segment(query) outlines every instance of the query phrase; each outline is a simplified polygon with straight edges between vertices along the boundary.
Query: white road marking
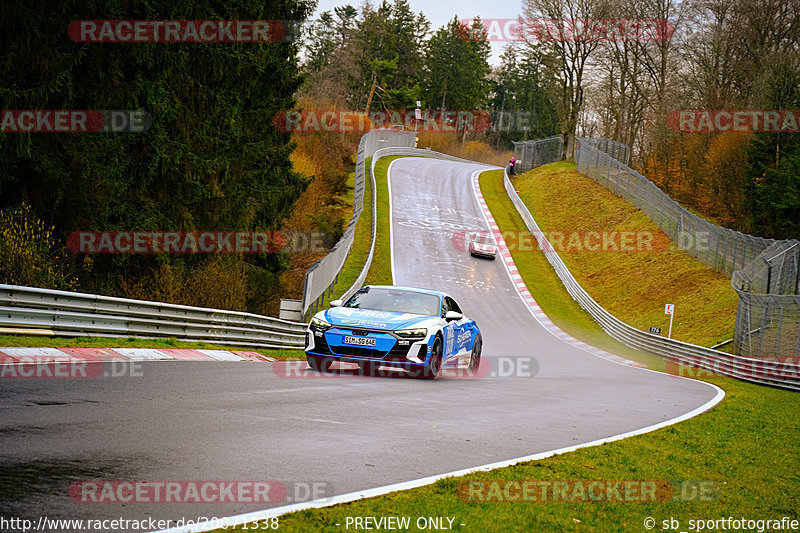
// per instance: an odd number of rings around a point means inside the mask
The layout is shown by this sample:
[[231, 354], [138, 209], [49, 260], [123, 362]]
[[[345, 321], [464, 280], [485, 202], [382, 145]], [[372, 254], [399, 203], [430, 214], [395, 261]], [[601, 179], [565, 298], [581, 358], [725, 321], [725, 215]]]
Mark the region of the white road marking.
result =
[[329, 498], [294, 504], [219, 519], [216, 523], [207, 522], [181, 527], [161, 530], [155, 533], [190, 533], [210, 531], [219, 528], [222, 523], [227, 527], [253, 522], [307, 509], [327, 507], [371, 497], [375, 497], [402, 490], [407, 490], [431, 484], [441, 479], [466, 475], [476, 472], [487, 471], [510, 466], [523, 462], [538, 460], [588, 447], [596, 446], [653, 431], [690, 419], [714, 407], [724, 398], [725, 392], [713, 384], [705, 383], [716, 390], [716, 396], [696, 409], [678, 417], [640, 429], [584, 443], [512, 459], [413, 480], [336, 496]]
[[[313, 501], [294, 504], [224, 518], [226, 527], [253, 522], [307, 509], [325, 507], [383, 495], [393, 492], [421, 487], [445, 478], [467, 475], [474, 472], [487, 471], [514, 465], [521, 462], [538, 460], [588, 447], [596, 446], [657, 430], [692, 418], [716, 406], [725, 396], [724, 391], [715, 385], [697, 380], [676, 376], [675, 379], [686, 379], [707, 385], [716, 391], [715, 396], [706, 403], [687, 413], [665, 421], [639, 429], [584, 443], [530, 455], [436, 475]], [[662, 374], [652, 370], [623, 363], [625, 359], [611, 354], [601, 355], [596, 352], [604, 352], [570, 337], [572, 342], [562, 338], [563, 341], [584, 351], [610, 362], [645, 371]], [[562, 337], [545, 325], [537, 313], [543, 314], [545, 320], [550, 322], [538, 308], [534, 309], [535, 301], [525, 288], [525, 296], [519, 286], [511, 280], [518, 294], [534, 318], [547, 330], [558, 338]], [[219, 528], [222, 521], [201, 523], [183, 527], [162, 530], [155, 533], [190, 533], [208, 531]], [[390, 253], [393, 258], [393, 246], [391, 230], [391, 189], [389, 187], [389, 197]], [[507, 273], [511, 277], [511, 270], [516, 270], [511, 260], [504, 261]], [[482, 196], [473, 188], [476, 200], [481, 204]], [[484, 170], [472, 173], [472, 180]], [[392, 261], [392, 279], [394, 284], [394, 265]], [[387, 184], [390, 176], [387, 169]]]

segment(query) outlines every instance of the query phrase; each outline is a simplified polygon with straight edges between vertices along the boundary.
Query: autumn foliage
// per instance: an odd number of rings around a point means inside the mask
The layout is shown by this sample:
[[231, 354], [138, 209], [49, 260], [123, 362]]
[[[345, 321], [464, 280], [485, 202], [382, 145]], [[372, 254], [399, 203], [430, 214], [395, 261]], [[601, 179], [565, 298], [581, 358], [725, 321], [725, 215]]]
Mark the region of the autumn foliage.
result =
[[675, 137], [666, 154], [657, 152], [651, 153], [645, 167], [646, 176], [678, 202], [723, 226], [746, 230], [746, 216], [747, 207], [746, 188], [748, 163], [746, 148], [752, 134], [744, 132], [725, 132], [714, 136], [706, 134], [685, 134]]

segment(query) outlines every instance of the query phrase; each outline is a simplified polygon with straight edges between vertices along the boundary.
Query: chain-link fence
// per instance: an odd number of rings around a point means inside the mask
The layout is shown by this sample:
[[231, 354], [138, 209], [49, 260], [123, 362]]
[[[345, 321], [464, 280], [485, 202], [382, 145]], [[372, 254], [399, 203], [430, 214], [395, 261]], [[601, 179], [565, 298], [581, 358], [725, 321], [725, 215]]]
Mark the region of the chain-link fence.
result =
[[579, 148], [576, 160], [578, 171], [591, 178], [639, 208], [688, 253], [712, 268], [729, 275], [751, 263], [769, 246], [777, 241], [753, 236], [715, 225], [690, 212], [673, 200], [648, 179], [601, 149], [608, 148], [617, 153], [630, 153], [619, 148], [615, 142], [600, 143], [595, 140], [579, 138]]
[[559, 136], [552, 137], [538, 140], [533, 140], [514, 142], [514, 159], [516, 160], [515, 171], [520, 172], [525, 172], [542, 165], [559, 160], [561, 158], [563, 149], [563, 139]]
[[629, 164], [631, 150], [626, 144], [606, 138], [578, 138], [578, 147], [576, 151], [576, 161], [579, 156], [581, 145], [593, 147], [610, 156], [614, 159], [626, 165]]
[[734, 344], [734, 350], [738, 353], [751, 356], [800, 357], [800, 241], [778, 241], [763, 251], [754, 262], [733, 274], [732, 284], [739, 296]]
[[799, 280], [800, 244], [796, 240], [779, 241], [757, 237], [717, 226], [693, 214], [678, 204], [645, 177], [611, 155], [616, 153], [627, 160], [631, 152], [625, 146], [607, 139], [581, 139], [576, 159], [578, 170], [638, 207], [687, 252], [710, 267], [732, 276], [731, 282], [739, 296], [739, 300], [733, 344], [735, 353], [752, 357], [800, 357], [800, 293]]

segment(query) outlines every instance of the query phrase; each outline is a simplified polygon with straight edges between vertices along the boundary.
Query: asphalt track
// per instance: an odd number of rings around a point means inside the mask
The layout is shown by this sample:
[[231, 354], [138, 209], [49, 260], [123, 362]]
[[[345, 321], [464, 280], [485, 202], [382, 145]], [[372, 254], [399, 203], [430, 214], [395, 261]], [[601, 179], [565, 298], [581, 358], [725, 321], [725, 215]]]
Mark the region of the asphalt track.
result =
[[[501, 261], [472, 259], [453, 234], [487, 227], [470, 185], [471, 174], [484, 166], [414, 158], [396, 160], [391, 167], [393, 273], [396, 284], [441, 289], [451, 294], [480, 326], [484, 339], [484, 356], [493, 374], [480, 379], [448, 378], [433, 382], [395, 377], [351, 376], [347, 370], [333, 377], [289, 378], [277, 376], [270, 364], [250, 362], [144, 362], [138, 375], [92, 379], [0, 379], [0, 517], [17, 517], [193, 519], [250, 512], [271, 507], [263, 504], [146, 503], [92, 504], [72, 502], [67, 491], [75, 481], [112, 480], [164, 481], [171, 480], [259, 481], [277, 480], [291, 487], [318, 482], [324, 496], [344, 494], [548, 451], [633, 431], [674, 419], [714, 400], [718, 390], [706, 384], [613, 363], [570, 345], [543, 329], [520, 299]], [[499, 375], [501, 359], [506, 363], [504, 375]]]

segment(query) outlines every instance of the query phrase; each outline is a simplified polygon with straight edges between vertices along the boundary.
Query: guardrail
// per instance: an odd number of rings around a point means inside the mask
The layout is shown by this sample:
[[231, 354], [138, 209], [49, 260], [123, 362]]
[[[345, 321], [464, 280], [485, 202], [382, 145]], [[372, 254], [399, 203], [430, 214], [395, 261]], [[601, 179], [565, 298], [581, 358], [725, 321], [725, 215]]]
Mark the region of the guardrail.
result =
[[124, 337], [147, 338], [174, 337], [178, 340], [268, 348], [303, 349], [305, 341], [305, 324], [249, 313], [113, 297], [98, 295], [0, 284], [0, 331], [44, 335]]
[[558, 254], [548, 242], [527, 207], [519, 197], [506, 172], [504, 182], [506, 191], [529, 230], [536, 237], [543, 252], [569, 293], [593, 318], [610, 336], [631, 347], [653, 353], [681, 364], [704, 369], [724, 375], [762, 384], [800, 391], [800, 366], [795, 362], [780, 361], [776, 362], [730, 354], [653, 334], [639, 330], [619, 320], [597, 303], [574, 278]]
[[365, 188], [365, 164], [366, 158], [371, 157], [376, 150], [388, 146], [413, 146], [416, 138], [416, 133], [402, 130], [372, 130], [363, 135], [359, 143], [354, 179], [354, 196], [353, 215], [345, 231], [340, 239], [327, 255], [318, 261], [307, 270], [305, 274], [302, 304], [302, 312], [304, 317], [311, 305], [319, 305], [319, 301], [327, 292], [329, 293], [339, 274], [351, 249], [354, 240], [356, 224], [363, 208], [363, 200]]

